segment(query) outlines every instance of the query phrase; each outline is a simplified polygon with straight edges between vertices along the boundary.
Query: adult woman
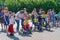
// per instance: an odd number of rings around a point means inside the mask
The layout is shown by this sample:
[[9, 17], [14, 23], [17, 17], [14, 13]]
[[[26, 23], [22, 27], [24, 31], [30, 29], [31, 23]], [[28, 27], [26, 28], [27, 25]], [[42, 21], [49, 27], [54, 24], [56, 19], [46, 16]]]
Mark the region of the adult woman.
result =
[[37, 17], [38, 15], [36, 11], [36, 8], [34, 8], [32, 12], [32, 21], [34, 25], [34, 18], [35, 14]]
[[0, 21], [2, 29], [3, 31], [3, 27], [4, 19], [4, 14], [1, 9], [0, 7]]

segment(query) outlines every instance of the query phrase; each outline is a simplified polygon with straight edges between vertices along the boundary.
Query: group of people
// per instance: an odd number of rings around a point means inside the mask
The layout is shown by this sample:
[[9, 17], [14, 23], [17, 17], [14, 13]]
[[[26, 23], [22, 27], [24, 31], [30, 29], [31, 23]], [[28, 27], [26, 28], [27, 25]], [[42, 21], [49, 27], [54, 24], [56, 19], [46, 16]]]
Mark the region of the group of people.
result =
[[[23, 29], [21, 29], [23, 33], [24, 34], [28, 33], [31, 34], [32, 32], [32, 28], [34, 31], [38, 30], [39, 31], [43, 31], [43, 27], [45, 27], [45, 29], [50, 31], [51, 29], [51, 25], [50, 25], [52, 21], [52, 25], [55, 26], [57, 25], [55, 24], [56, 22], [60, 22], [60, 12], [56, 15], [55, 11], [53, 10], [55, 9], [49, 9], [47, 13], [46, 11], [42, 9], [41, 8], [37, 14], [36, 8], [35, 7], [31, 13], [29, 13], [25, 10], [27, 9], [25, 7], [24, 9], [17, 12], [17, 13], [11, 11], [10, 12], [6, 6], [3, 11], [1, 8], [0, 10], [0, 21], [2, 29], [3, 31], [4, 29], [2, 28], [5, 28], [7, 33], [8, 33], [9, 31], [10, 35], [14, 35], [14, 28], [13, 27], [15, 23], [17, 24], [16, 31], [19, 32], [19, 31], [20, 26], [19, 28], [21, 22], [22, 28]], [[31, 27], [29, 21], [29, 19], [32, 23], [32, 25]], [[35, 25], [34, 26], [34, 30], [32, 26]], [[58, 23], [57, 24], [58, 27]], [[21, 21], [20, 22], [20, 20], [21, 20]]]

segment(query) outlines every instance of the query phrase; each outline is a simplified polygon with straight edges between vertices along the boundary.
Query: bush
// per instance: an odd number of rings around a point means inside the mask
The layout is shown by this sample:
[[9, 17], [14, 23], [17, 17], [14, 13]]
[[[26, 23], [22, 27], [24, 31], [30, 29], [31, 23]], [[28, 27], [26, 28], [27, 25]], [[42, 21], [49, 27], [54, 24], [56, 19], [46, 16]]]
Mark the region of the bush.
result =
[[[34, 9], [32, 8], [36, 8], [37, 9], [37, 13], [40, 8], [41, 8], [45, 10], [47, 10], [51, 8], [51, 9], [54, 8], [56, 12], [60, 11], [60, 0], [2, 0], [2, 3], [6, 4], [6, 6], [10, 9], [8, 10], [16, 12], [24, 8], [27, 8], [27, 11], [30, 12]], [[0, 2], [1, 2], [1, 1], [0, 0]]]

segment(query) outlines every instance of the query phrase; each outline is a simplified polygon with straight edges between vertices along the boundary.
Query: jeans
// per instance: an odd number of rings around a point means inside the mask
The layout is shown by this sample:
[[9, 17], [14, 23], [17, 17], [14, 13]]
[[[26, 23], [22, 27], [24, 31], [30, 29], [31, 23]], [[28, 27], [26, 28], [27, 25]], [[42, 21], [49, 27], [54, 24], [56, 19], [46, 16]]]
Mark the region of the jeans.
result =
[[21, 19], [21, 24], [23, 29], [24, 23], [24, 19]]
[[19, 27], [20, 23], [19, 25], [20, 21], [19, 20], [15, 20], [17, 24], [17, 26], [16, 30], [19, 31]]

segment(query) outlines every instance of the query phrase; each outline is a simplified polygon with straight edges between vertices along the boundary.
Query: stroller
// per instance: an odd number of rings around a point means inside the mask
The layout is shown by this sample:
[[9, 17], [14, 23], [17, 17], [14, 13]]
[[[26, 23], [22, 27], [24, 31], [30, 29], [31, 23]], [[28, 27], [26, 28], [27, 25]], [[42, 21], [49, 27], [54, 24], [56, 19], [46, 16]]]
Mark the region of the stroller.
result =
[[50, 30], [51, 29], [50, 24], [48, 17], [46, 17], [42, 19], [42, 26], [45, 27], [46, 30]]
[[28, 20], [24, 20], [23, 32], [23, 34], [29, 33], [27, 34], [33, 34], [31, 32], [31, 28], [29, 22], [28, 24]]
[[34, 18], [34, 23], [35, 27], [34, 30], [37, 31], [35, 30], [42, 31], [41, 21], [41, 17], [39, 16], [38, 16]]

